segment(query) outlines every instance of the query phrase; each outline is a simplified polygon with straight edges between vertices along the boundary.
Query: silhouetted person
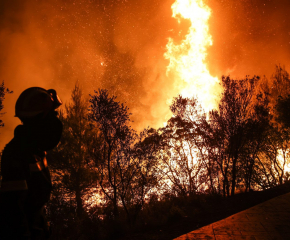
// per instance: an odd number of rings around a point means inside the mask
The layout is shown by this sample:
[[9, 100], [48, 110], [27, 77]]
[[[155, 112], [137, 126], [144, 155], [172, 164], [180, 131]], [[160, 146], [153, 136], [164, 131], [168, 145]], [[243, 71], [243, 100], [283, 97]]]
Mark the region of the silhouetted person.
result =
[[57, 112], [55, 111], [62, 103], [53, 89], [47, 90], [38, 87], [34, 87], [25, 90], [18, 98], [15, 108], [16, 116], [21, 120], [23, 124], [16, 127], [14, 133], [14, 137], [5, 147], [3, 151], [1, 164], [2, 180], [0, 191], [0, 239], [48, 239], [50, 233], [50, 229], [45, 218], [44, 207], [48, 200], [49, 200], [52, 186], [49, 171], [47, 167], [46, 151], [50, 150], [56, 146], [60, 139], [62, 131], [62, 123], [57, 117]]

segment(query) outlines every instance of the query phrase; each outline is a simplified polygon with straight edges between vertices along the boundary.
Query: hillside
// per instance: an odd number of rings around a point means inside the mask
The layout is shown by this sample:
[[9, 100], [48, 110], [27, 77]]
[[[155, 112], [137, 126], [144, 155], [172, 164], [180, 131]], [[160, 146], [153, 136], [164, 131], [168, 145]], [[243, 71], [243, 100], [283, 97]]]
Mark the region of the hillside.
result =
[[215, 196], [208, 197], [202, 196], [198, 196], [203, 200], [197, 201], [192, 200], [192, 204], [200, 205], [187, 210], [189, 212], [195, 209], [196, 214], [189, 214], [186, 216], [178, 216], [169, 223], [159, 227], [152, 228], [152, 227], [132, 235], [120, 238], [123, 240], [127, 239], [128, 240], [167, 240], [172, 239], [201, 227], [220, 220], [270, 199], [286, 193], [290, 192], [290, 182], [289, 182], [277, 187], [263, 191], [256, 191], [248, 193], [241, 193], [229, 198], [223, 198]]

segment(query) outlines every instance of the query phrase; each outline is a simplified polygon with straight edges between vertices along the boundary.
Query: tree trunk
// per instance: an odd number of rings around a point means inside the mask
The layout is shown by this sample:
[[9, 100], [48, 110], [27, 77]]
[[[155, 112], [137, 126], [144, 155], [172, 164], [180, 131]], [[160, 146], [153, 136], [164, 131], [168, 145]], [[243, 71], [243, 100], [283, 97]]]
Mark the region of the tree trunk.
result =
[[232, 187], [231, 191], [231, 195], [232, 197], [235, 193], [236, 181], [236, 168], [237, 158], [235, 157], [233, 161], [232, 172], [232, 184], [231, 188]]
[[119, 213], [117, 203], [117, 191], [116, 187], [114, 187], [114, 191], [113, 202], [113, 212], [115, 218], [116, 216], [116, 219], [119, 215]]
[[76, 210], [77, 216], [80, 220], [82, 218], [83, 212], [83, 207], [82, 196], [79, 184], [79, 177], [77, 173], [76, 182], [76, 188], [75, 192], [76, 196], [76, 201], [77, 205]]

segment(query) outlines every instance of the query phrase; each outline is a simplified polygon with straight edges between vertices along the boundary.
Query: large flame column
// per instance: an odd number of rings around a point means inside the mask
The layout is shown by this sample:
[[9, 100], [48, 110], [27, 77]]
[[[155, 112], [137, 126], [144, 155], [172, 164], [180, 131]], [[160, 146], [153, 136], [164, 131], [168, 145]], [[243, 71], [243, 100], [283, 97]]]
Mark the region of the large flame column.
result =
[[166, 47], [167, 51], [163, 56], [170, 61], [167, 67], [167, 75], [174, 78], [176, 84], [175, 86], [179, 94], [180, 94], [184, 97], [197, 97], [199, 102], [205, 110], [209, 110], [215, 107], [219, 95], [220, 89], [217, 78], [211, 76], [206, 65], [207, 49], [212, 43], [212, 38], [209, 32], [208, 20], [211, 14], [210, 8], [204, 4], [203, 0], [176, 0], [172, 7], [173, 13], [172, 17], [176, 18], [180, 22], [182, 18], [190, 21], [191, 25], [187, 34], [180, 44], [175, 44], [172, 38], [170, 37]]

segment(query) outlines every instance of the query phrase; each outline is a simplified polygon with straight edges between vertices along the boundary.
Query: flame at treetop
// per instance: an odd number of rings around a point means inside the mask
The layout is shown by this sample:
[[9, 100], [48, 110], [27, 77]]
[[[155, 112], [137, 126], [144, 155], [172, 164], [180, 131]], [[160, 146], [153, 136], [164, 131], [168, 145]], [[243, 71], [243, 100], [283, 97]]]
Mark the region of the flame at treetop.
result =
[[180, 44], [175, 44], [172, 38], [169, 38], [167, 45], [167, 51], [164, 55], [166, 59], [169, 59], [169, 64], [167, 68], [167, 75], [174, 77], [179, 93], [184, 97], [190, 97], [195, 96], [204, 109], [207, 111], [215, 107], [220, 91], [220, 87], [218, 83], [218, 78], [211, 76], [208, 69], [205, 61], [207, 56], [207, 49], [212, 43], [212, 38], [209, 32], [208, 20], [211, 14], [210, 8], [204, 4], [203, 0], [176, 0], [171, 7], [173, 11], [172, 17], [176, 18], [180, 24], [181, 18], [189, 20], [191, 24], [187, 34]]

